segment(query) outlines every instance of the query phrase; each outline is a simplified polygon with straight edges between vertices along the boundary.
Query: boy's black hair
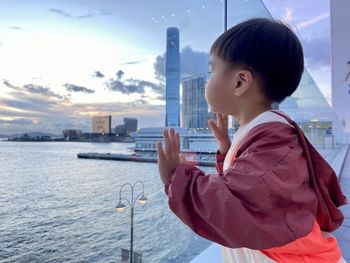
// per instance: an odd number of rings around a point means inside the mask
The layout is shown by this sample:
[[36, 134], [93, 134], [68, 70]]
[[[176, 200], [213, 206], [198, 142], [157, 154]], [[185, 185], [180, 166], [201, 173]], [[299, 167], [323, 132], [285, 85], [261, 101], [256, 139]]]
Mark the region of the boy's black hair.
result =
[[254, 18], [238, 24], [222, 34], [212, 45], [210, 53], [217, 56], [224, 61], [227, 62], [233, 66], [244, 67], [248, 69], [260, 79], [262, 92], [271, 102], [280, 102], [293, 93], [298, 87], [304, 68], [304, 63], [303, 50], [300, 42], [297, 37], [290, 28], [280, 22], [263, 18]]

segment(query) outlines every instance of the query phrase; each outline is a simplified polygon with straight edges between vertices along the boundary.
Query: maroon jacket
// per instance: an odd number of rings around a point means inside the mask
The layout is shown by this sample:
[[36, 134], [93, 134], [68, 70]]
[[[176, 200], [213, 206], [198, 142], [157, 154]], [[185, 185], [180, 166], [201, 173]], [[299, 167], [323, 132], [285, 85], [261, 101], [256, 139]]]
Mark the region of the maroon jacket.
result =
[[171, 181], [165, 185], [165, 191], [169, 197], [169, 207], [179, 218], [197, 234], [209, 240], [230, 248], [247, 247], [253, 249], [264, 249], [282, 246], [308, 234], [311, 230], [316, 219], [323, 230], [332, 231], [341, 225], [344, 216], [337, 207], [346, 203], [346, 199], [341, 192], [335, 173], [329, 165], [310, 144], [298, 126], [292, 121], [288, 119], [295, 129], [283, 123], [277, 122], [264, 123], [255, 127], [248, 133], [239, 146], [231, 167], [224, 172], [222, 168], [225, 154], [217, 154], [217, 166], [218, 174], [212, 175], [207, 175], [195, 166], [184, 164], [177, 167], [171, 174]]

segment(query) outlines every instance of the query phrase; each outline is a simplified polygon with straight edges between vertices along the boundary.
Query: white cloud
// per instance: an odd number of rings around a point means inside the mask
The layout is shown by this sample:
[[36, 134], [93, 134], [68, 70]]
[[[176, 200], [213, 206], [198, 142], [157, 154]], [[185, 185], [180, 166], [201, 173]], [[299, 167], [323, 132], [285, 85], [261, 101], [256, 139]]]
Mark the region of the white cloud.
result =
[[293, 21], [294, 17], [293, 18], [294, 11], [291, 7], [287, 7], [284, 9], [284, 13], [281, 17], [281, 20], [285, 23], [289, 24]]
[[321, 21], [329, 18], [330, 16], [329, 12], [326, 12], [314, 17], [313, 17], [309, 19], [298, 23], [296, 26], [299, 30], [302, 29], [306, 28], [317, 23]]

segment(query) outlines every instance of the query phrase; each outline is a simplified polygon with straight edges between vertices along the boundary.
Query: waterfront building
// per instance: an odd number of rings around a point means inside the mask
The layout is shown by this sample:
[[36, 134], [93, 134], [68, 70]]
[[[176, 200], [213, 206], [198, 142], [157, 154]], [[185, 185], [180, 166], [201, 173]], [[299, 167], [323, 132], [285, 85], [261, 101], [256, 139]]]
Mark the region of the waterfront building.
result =
[[83, 134], [84, 133], [80, 130], [72, 129], [67, 129], [67, 130], [62, 131], [64, 140], [69, 141], [74, 141], [79, 139]]
[[109, 115], [107, 116], [96, 116], [92, 117], [92, 133], [103, 134], [110, 134], [111, 132], [111, 116]]
[[[174, 127], [176, 133], [177, 131], [180, 135], [180, 144], [182, 152], [193, 152], [210, 153], [214, 154], [217, 150], [217, 144], [216, 140], [212, 134], [209, 130], [199, 129], [191, 129], [179, 127]], [[151, 127], [149, 128], [141, 128], [136, 132], [131, 134], [135, 142], [135, 147], [133, 148], [135, 151], [152, 152], [156, 152], [156, 146], [157, 142], [163, 140], [163, 127]], [[232, 130], [229, 130], [230, 135], [232, 136]]]
[[179, 101], [180, 77], [180, 63], [179, 40], [179, 32], [178, 28], [168, 28], [167, 31], [166, 57], [166, 117], [165, 126], [167, 127], [171, 126], [176, 127], [180, 127], [180, 105]]
[[116, 135], [121, 136], [125, 136], [127, 134], [126, 129], [124, 124], [119, 124], [121, 125], [118, 125], [115, 127], [115, 131]]
[[135, 118], [130, 118], [127, 117], [123, 118], [123, 119], [126, 132], [130, 133], [131, 132], [135, 132], [137, 130], [138, 120]]
[[187, 128], [197, 128], [208, 129], [208, 119], [214, 115], [208, 112], [208, 105], [205, 98], [205, 93], [206, 75], [199, 75], [197, 76], [191, 76], [183, 79], [182, 82], [182, 127]]

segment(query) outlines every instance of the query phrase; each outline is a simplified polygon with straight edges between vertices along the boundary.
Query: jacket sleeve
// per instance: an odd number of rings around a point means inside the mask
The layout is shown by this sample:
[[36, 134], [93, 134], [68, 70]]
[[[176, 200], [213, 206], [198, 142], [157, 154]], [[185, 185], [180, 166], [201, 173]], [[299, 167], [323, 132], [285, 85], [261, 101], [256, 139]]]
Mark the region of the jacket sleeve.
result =
[[223, 167], [225, 158], [227, 153], [220, 153], [219, 149], [216, 154], [216, 169], [218, 173], [218, 174], [222, 174], [223, 172]]
[[[281, 158], [288, 154], [290, 148], [286, 147], [283, 153], [279, 152], [275, 157], [270, 152], [271, 164], [261, 163], [261, 156], [266, 156], [267, 151], [258, 154], [250, 153], [235, 160], [232, 166], [221, 175], [215, 174], [207, 175], [197, 167], [187, 164], [182, 164], [172, 171], [169, 183], [165, 184], [165, 191], [169, 197], [168, 201], [169, 207], [179, 219], [197, 234], [207, 239], [227, 247], [235, 248], [240, 247], [247, 247], [253, 249], [264, 249], [282, 245], [294, 241], [296, 237], [284, 220], [286, 214], [278, 210], [277, 203], [281, 200], [289, 199], [290, 191], [298, 195], [299, 185], [295, 185], [295, 189], [289, 189], [288, 192], [279, 190], [279, 187], [286, 184], [286, 180], [279, 180], [275, 183], [277, 190], [271, 193], [268, 185], [265, 166], [270, 166], [275, 170]], [[302, 205], [300, 209], [303, 217], [310, 217], [309, 213], [302, 210]], [[314, 218], [312, 214], [307, 227], [311, 229]], [[270, 180], [276, 180], [274, 172], [270, 172], [274, 177]], [[281, 205], [287, 207], [288, 202]], [[305, 228], [305, 232], [310, 230]]]

